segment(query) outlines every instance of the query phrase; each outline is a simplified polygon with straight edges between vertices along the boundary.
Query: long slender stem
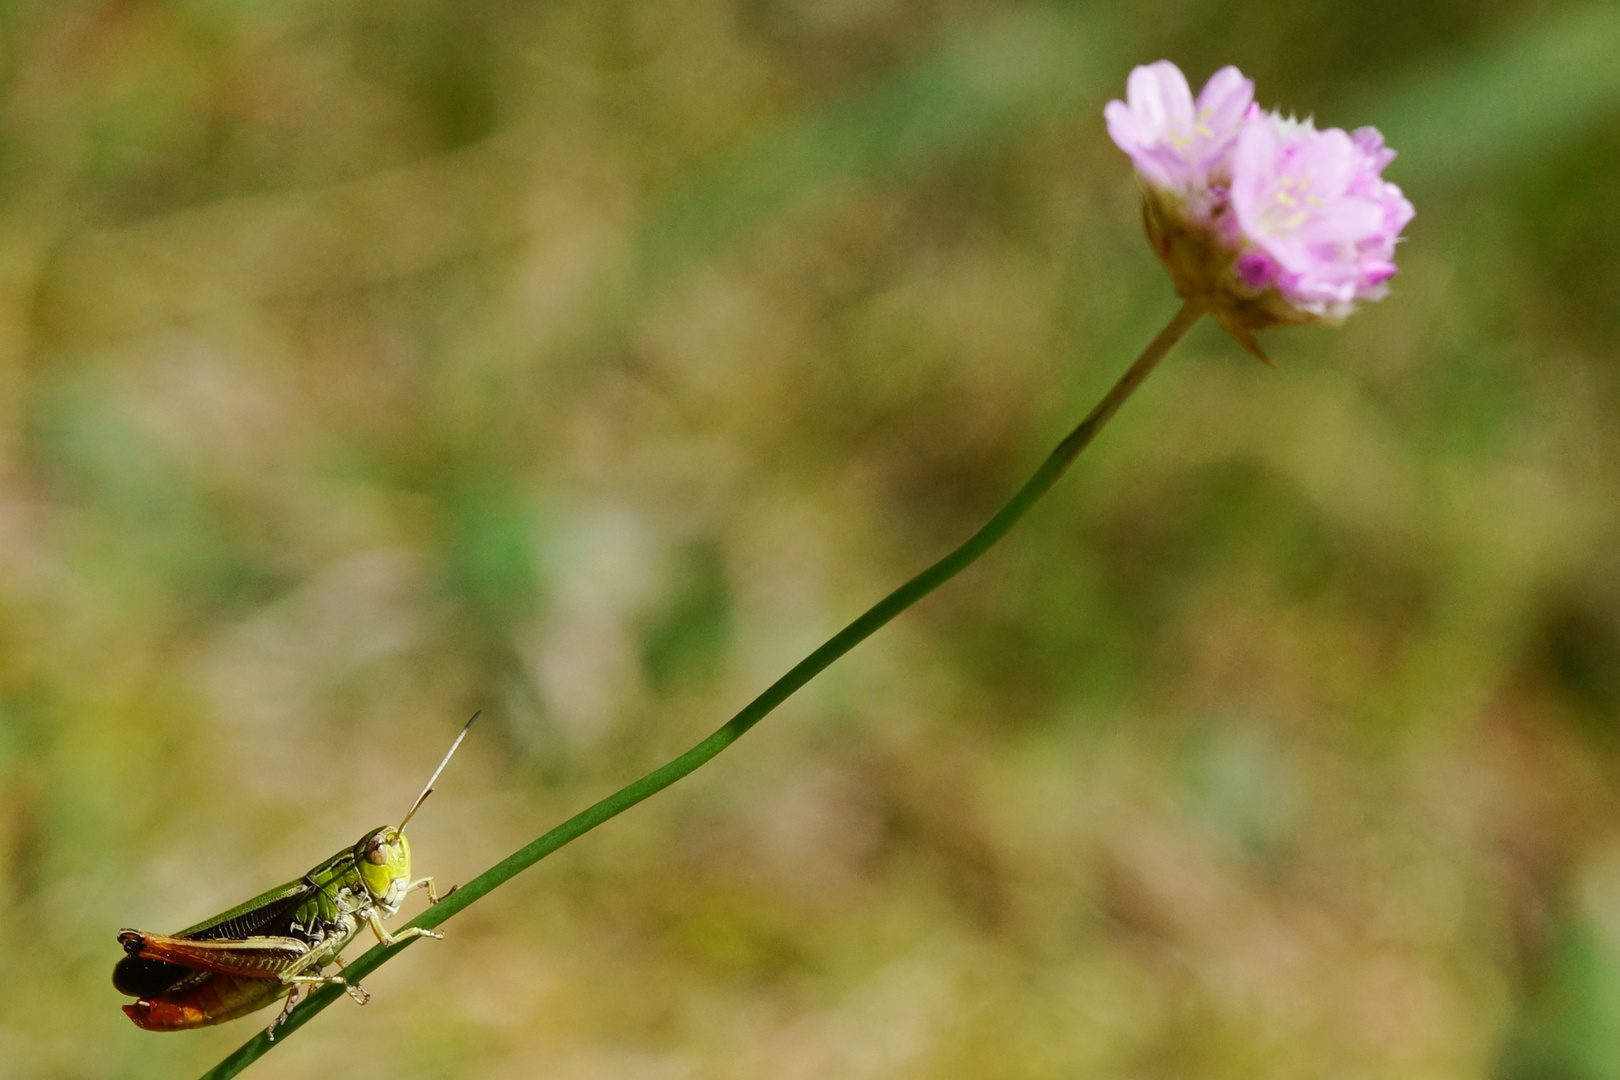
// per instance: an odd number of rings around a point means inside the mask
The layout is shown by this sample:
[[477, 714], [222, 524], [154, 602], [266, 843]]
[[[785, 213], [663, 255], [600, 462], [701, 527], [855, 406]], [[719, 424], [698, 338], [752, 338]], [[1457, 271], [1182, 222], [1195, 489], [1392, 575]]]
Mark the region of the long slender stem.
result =
[[[1031, 477], [991, 519], [960, 546], [890, 593], [792, 668], [711, 735], [677, 757], [565, 821], [428, 908], [407, 925], [426, 928], [437, 926], [546, 856], [687, 775], [715, 757], [802, 686], [896, 616], [970, 565], [1006, 534], [1047, 491], [1200, 316], [1198, 311], [1186, 303], [1077, 427], [1063, 439]], [[221, 1080], [235, 1075], [343, 994], [340, 988], [327, 985], [293, 1011], [272, 1042], [261, 1032], [205, 1074], [202, 1080]], [[390, 947], [376, 946], [345, 967], [344, 976], [354, 981], [364, 977], [410, 944], [409, 940]]]

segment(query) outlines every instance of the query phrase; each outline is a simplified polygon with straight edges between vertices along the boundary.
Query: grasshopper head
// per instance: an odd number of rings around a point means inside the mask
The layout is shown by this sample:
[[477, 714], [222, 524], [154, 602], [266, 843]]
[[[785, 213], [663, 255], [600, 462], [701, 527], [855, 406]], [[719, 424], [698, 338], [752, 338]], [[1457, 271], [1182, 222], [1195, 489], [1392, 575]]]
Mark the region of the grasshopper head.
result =
[[395, 907], [410, 881], [411, 869], [410, 845], [403, 831], [396, 826], [383, 826], [370, 831], [354, 847], [355, 863], [367, 891], [373, 899], [384, 906]]
[[365, 888], [374, 903], [390, 916], [396, 912], [410, 884], [411, 867], [410, 846], [404, 832], [406, 825], [432, 791], [434, 783], [480, 714], [476, 711], [462, 729], [399, 825], [379, 827], [366, 834], [353, 848], [355, 863]]

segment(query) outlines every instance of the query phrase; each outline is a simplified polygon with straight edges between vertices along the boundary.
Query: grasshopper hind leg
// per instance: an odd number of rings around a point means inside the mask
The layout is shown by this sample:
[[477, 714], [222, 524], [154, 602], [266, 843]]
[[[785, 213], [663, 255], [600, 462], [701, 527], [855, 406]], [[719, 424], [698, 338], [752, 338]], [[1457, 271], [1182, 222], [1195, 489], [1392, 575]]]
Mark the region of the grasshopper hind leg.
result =
[[299, 998], [301, 988], [300, 984], [295, 983], [290, 987], [283, 1007], [276, 1017], [272, 1021], [266, 1030], [267, 1040], [274, 1041], [276, 1030], [281, 1024], [285, 1022], [293, 1010]]

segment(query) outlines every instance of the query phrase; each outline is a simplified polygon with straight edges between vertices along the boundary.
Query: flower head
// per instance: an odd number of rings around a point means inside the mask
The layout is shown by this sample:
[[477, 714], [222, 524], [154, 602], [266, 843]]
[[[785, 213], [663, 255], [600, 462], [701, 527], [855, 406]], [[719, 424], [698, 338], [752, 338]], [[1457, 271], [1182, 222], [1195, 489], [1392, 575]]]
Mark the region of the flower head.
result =
[[1272, 325], [1344, 318], [1361, 301], [1381, 299], [1393, 274], [1396, 241], [1414, 211], [1399, 189], [1380, 175], [1395, 155], [1372, 127], [1348, 133], [1264, 112], [1252, 103], [1252, 83], [1230, 66], [1212, 76], [1195, 103], [1182, 73], [1167, 60], [1133, 70], [1127, 88], [1128, 103], [1112, 100], [1104, 110], [1110, 136], [1132, 159], [1144, 187], [1144, 217], [1149, 237], [1182, 296], [1215, 317], [1241, 342], [1261, 356], [1251, 333]]

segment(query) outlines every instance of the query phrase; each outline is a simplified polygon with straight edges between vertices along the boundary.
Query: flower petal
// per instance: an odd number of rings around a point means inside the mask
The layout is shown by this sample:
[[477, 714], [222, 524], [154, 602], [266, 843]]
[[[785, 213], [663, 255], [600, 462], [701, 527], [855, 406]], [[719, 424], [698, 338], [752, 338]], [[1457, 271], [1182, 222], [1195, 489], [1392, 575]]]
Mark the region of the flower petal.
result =
[[1194, 104], [1189, 85], [1179, 68], [1170, 61], [1162, 60], [1133, 69], [1127, 81], [1127, 98], [1131, 111], [1136, 114], [1145, 132], [1161, 138], [1174, 125], [1191, 126], [1194, 115]]
[[1225, 133], [1234, 134], [1238, 131], [1253, 100], [1254, 83], [1233, 66], [1226, 66], [1212, 75], [1198, 95], [1196, 106], [1198, 122], [1216, 135]]

